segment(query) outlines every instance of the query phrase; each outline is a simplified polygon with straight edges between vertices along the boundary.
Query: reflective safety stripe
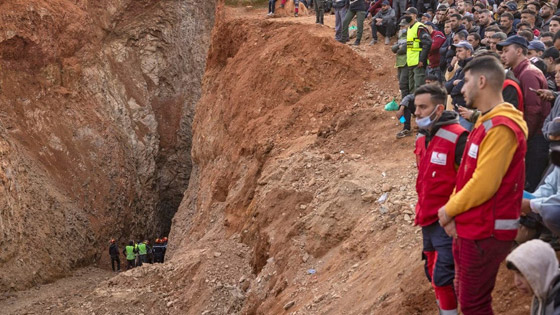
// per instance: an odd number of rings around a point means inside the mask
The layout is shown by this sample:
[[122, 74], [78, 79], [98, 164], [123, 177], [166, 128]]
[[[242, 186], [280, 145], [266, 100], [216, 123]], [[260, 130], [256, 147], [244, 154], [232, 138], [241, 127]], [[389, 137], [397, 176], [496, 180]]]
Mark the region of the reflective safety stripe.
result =
[[419, 133], [418, 132], [416, 140], [417, 139], [419, 139], [426, 136], [423, 134]]
[[455, 144], [459, 136], [447, 130], [443, 129], [440, 128], [437, 132], [435, 136], [442, 138], [449, 141]]
[[488, 120], [484, 122], [483, 125], [485, 129], [486, 132], [489, 132], [487, 131], [493, 127], [493, 125], [492, 120]]
[[495, 220], [495, 230], [514, 230], [518, 229], [519, 225], [519, 220], [517, 219], [498, 219], [500, 220]]
[[451, 310], [441, 310], [440, 308], [440, 313], [438, 314], [445, 315], [457, 315], [458, 313], [457, 309]]

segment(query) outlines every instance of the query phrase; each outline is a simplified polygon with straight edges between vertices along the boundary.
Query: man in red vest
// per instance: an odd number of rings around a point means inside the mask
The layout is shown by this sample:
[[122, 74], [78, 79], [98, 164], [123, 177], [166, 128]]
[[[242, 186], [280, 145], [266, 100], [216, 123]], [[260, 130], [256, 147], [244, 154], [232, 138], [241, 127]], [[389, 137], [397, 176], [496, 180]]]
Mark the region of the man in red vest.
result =
[[416, 119], [420, 132], [416, 141], [415, 153], [417, 160], [418, 174], [416, 188], [418, 195], [418, 201], [416, 208], [415, 224], [422, 226], [423, 242], [423, 257], [425, 261], [426, 274], [433, 287], [441, 314], [457, 314], [457, 300], [453, 286], [453, 282], [455, 274], [452, 250], [452, 238], [448, 236], [438, 222], [438, 210], [446, 204], [455, 187], [457, 172], [463, 153], [468, 133], [459, 123], [458, 113], [452, 111], [445, 111], [446, 91], [438, 84], [427, 84], [420, 87], [415, 91]]
[[465, 68], [465, 83], [462, 89], [467, 105], [477, 109], [482, 113], [468, 138], [461, 164], [457, 174], [456, 191], [445, 205], [438, 212], [439, 221], [449, 235], [454, 236], [453, 251], [456, 268], [456, 291], [463, 314], [493, 314], [491, 304], [491, 293], [494, 287], [499, 266], [512, 248], [517, 233], [525, 176], [524, 157], [526, 153], [528, 129], [521, 112], [508, 103], [504, 103], [501, 91], [506, 76], [503, 67], [495, 57], [486, 56], [474, 58]]

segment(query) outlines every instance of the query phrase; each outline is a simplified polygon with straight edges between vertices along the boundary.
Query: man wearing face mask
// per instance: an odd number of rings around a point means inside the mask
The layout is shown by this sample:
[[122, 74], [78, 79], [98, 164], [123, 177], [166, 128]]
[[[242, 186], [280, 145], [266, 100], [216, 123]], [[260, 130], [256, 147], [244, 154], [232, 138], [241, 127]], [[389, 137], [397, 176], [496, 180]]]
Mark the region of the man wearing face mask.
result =
[[422, 86], [415, 91], [416, 121], [420, 130], [416, 143], [415, 153], [417, 161], [418, 173], [416, 188], [418, 195], [418, 201], [416, 208], [415, 224], [422, 227], [423, 243], [422, 257], [425, 261], [425, 269], [428, 279], [433, 287], [441, 314], [457, 314], [457, 302], [453, 286], [454, 274], [454, 261], [452, 253], [452, 238], [445, 233], [443, 227], [439, 225], [437, 212], [448, 200], [454, 189], [457, 172], [464, 150], [468, 133], [459, 123], [458, 114], [452, 111], [445, 111], [446, 91], [438, 84], [428, 84]]

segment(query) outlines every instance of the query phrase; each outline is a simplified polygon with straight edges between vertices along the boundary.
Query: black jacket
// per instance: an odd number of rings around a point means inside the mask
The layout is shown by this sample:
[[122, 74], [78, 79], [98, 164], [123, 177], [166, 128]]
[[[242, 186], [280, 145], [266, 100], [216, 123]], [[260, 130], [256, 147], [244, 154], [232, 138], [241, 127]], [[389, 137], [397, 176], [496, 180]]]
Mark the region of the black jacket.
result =
[[109, 255], [113, 257], [118, 256], [119, 256], [119, 252], [117, 244], [114, 243], [110, 245], [109, 250]]
[[368, 7], [364, 0], [346, 0], [346, 5], [348, 5], [350, 10], [355, 11], [367, 11]]
[[[454, 75], [450, 80], [445, 82], [445, 87], [450, 96], [451, 96], [453, 105], [465, 106], [466, 104], [463, 94], [462, 95], [461, 90], [464, 84], [464, 74], [463, 69], [471, 59], [474, 59], [471, 57], [464, 60], [458, 62], [459, 67], [456, 71]], [[456, 80], [460, 80], [459, 84], [455, 85], [452, 84]]]

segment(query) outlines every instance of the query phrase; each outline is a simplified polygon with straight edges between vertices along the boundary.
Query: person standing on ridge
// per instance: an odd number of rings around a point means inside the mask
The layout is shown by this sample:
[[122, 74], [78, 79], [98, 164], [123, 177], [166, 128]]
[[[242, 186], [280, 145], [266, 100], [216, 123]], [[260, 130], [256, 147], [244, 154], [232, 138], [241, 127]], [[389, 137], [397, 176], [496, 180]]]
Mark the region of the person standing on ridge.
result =
[[138, 262], [139, 260], [138, 266], [142, 266], [143, 263], [146, 263], [147, 251], [147, 246], [146, 242], [148, 241], [145, 241], [138, 244], [138, 251], [139, 257]]
[[128, 245], [124, 249], [123, 253], [126, 257], [127, 261], [127, 270], [131, 269], [135, 267], [136, 253], [137, 252], [134, 243], [134, 241], [130, 240]]
[[467, 130], [459, 124], [459, 117], [457, 113], [452, 111], [445, 111], [445, 105], [447, 98], [447, 92], [438, 84], [426, 84], [416, 90], [414, 102], [416, 107], [415, 113], [417, 124], [420, 130], [416, 143], [415, 153], [417, 161], [418, 173], [416, 188], [418, 195], [418, 201], [416, 208], [415, 225], [422, 226], [423, 246], [422, 255], [425, 262], [425, 269], [428, 279], [433, 286], [440, 314], [457, 314], [457, 301], [453, 285], [455, 273], [454, 260], [452, 252], [452, 239], [438, 223], [438, 210], [446, 203], [453, 192], [458, 168], [460, 164], [468, 134]]
[[[120, 260], [119, 255], [120, 255], [118, 247], [118, 246], [113, 238], [110, 241], [109, 254], [111, 258], [111, 264], [113, 272], [118, 271], [116, 272], [120, 272]], [[115, 271], [115, 263], [116, 261], [117, 268]]]
[[349, 39], [349, 29], [350, 23], [355, 15], [357, 18], [357, 34], [356, 41], [351, 45], [359, 46], [362, 38], [364, 21], [367, 14], [368, 7], [364, 0], [346, 0], [346, 6], [348, 9], [344, 18], [343, 23], [341, 43], [346, 43]]
[[409, 80], [409, 92], [413, 93], [417, 88], [425, 83], [426, 66], [427, 64], [428, 56], [432, 43], [431, 37], [426, 27], [411, 16], [415, 10], [414, 8], [410, 8], [403, 19], [407, 22], [409, 26], [407, 30], [407, 60]]
[[454, 237], [453, 252], [455, 263], [455, 289], [462, 313], [467, 315], [492, 314], [492, 293], [500, 264], [512, 249], [518, 229], [525, 176], [525, 167], [524, 158], [526, 153], [528, 129], [522, 113], [510, 104], [503, 101], [502, 90], [505, 78], [505, 71], [502, 65], [494, 56], [483, 56], [472, 59], [464, 68], [464, 85], [462, 89], [467, 106], [478, 109], [481, 113], [468, 139], [457, 175], [455, 192], [438, 212], [439, 221], [449, 235]]

